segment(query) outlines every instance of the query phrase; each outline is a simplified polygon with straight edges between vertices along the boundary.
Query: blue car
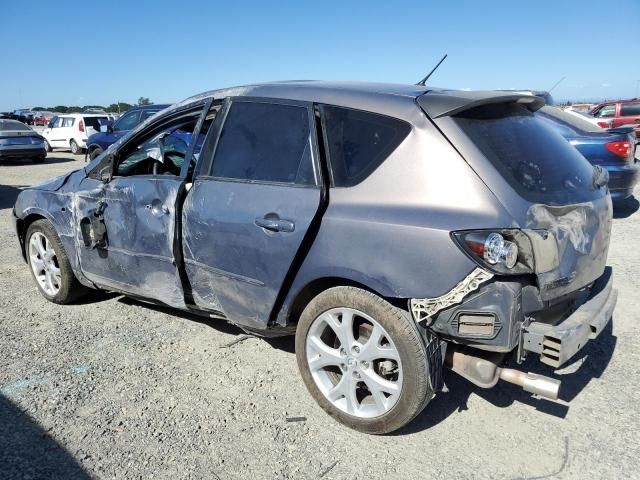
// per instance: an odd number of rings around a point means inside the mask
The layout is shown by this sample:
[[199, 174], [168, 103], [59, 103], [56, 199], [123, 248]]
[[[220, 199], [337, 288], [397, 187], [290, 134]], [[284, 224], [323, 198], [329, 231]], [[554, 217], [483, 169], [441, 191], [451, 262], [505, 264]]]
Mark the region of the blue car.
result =
[[606, 169], [609, 174], [609, 187], [613, 203], [618, 203], [631, 196], [640, 176], [640, 161], [635, 158], [636, 136], [632, 127], [624, 127], [604, 129], [578, 117], [567, 113], [557, 107], [545, 106], [539, 110], [536, 114], [559, 132], [566, 139], [593, 165], [598, 165]]
[[101, 131], [90, 136], [87, 141], [87, 159], [93, 160], [114, 143], [128, 132], [150, 117], [169, 106], [168, 104], [156, 104], [152, 105], [147, 105], [136, 107], [128, 111], [119, 118], [115, 123], [106, 125], [106, 131]]

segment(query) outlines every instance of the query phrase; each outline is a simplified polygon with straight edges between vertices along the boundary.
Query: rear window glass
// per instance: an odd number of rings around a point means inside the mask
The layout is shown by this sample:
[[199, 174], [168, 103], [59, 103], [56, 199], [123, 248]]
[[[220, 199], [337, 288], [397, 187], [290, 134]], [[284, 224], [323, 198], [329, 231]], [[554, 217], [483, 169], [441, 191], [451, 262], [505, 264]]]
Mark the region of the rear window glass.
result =
[[309, 114], [305, 107], [264, 103], [242, 102], [233, 102], [224, 123], [213, 161], [213, 176], [217, 177], [247, 181], [289, 183], [303, 185], [311, 185], [315, 183], [311, 149]]
[[0, 119], [0, 131], [28, 131], [32, 129], [22, 123], [17, 121], [3, 120]]
[[340, 187], [347, 187], [355, 185], [363, 180], [369, 175], [394, 151], [410, 132], [411, 126], [404, 121], [382, 115], [340, 107], [324, 106], [323, 111], [334, 185]]
[[536, 202], [564, 204], [591, 200], [599, 195], [593, 186], [594, 170], [590, 163], [555, 130], [522, 106], [513, 103], [494, 105], [472, 109], [456, 117], [456, 122], [510, 185], [525, 199]]
[[106, 117], [84, 117], [85, 126], [87, 127], [91, 127], [98, 131], [100, 130], [100, 125], [101, 123], [105, 123], [108, 121], [108, 117], [104, 116]]
[[640, 103], [636, 104], [622, 104], [621, 107], [621, 116], [640, 116]]

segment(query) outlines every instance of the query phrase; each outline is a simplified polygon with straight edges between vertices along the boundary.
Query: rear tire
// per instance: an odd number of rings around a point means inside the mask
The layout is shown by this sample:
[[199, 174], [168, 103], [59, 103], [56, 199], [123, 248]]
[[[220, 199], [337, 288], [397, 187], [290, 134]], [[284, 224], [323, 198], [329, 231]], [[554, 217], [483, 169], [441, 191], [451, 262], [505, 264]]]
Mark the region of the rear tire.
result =
[[43, 163], [45, 159], [45, 157], [36, 157], [32, 158], [33, 163]]
[[71, 139], [70, 141], [70, 145], [71, 153], [75, 155], [79, 154], [81, 153], [81, 149], [75, 140]]
[[27, 230], [25, 241], [26, 256], [33, 277], [42, 295], [51, 302], [59, 304], [68, 304], [85, 294], [88, 289], [79, 283], [75, 276], [60, 240], [51, 222], [43, 219], [33, 222]]
[[385, 434], [403, 427], [420, 413], [434, 395], [429, 376], [429, 363], [424, 343], [415, 323], [408, 314], [373, 293], [354, 287], [335, 287], [322, 292], [309, 303], [301, 315], [297, 328], [295, 346], [298, 366], [305, 385], [320, 407], [342, 424], [359, 431], [371, 434]]

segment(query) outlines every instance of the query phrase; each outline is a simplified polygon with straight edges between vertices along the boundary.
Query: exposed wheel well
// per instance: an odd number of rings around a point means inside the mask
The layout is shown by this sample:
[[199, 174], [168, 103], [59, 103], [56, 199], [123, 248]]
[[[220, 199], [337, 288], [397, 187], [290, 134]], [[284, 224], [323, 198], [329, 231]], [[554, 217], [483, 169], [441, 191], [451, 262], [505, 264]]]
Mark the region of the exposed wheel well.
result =
[[23, 219], [17, 219], [17, 231], [19, 240], [21, 247], [22, 258], [26, 261], [25, 238], [26, 233], [30, 225], [34, 222], [41, 219], [45, 219], [47, 218], [39, 214], [31, 214]]
[[314, 280], [306, 285], [299, 291], [291, 305], [291, 307], [286, 319], [287, 327], [295, 327], [302, 312], [312, 299], [322, 292], [330, 288], [341, 286], [345, 286], [356, 287], [370, 292], [386, 300], [393, 305], [408, 311], [408, 306], [407, 299], [401, 298], [392, 298], [386, 297], [368, 286], [349, 279], [337, 277], [327, 277]]

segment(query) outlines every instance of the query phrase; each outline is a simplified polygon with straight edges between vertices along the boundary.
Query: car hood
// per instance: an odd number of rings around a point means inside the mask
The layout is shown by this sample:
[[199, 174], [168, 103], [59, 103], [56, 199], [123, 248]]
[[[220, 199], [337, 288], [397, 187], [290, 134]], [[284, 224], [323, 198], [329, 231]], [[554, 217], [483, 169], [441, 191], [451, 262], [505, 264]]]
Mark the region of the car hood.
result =
[[85, 170], [82, 168], [75, 170], [59, 176], [42, 183], [29, 187], [35, 190], [52, 191], [56, 191], [60, 189], [69, 182], [69, 179], [73, 177], [74, 180], [78, 181], [85, 176]]

